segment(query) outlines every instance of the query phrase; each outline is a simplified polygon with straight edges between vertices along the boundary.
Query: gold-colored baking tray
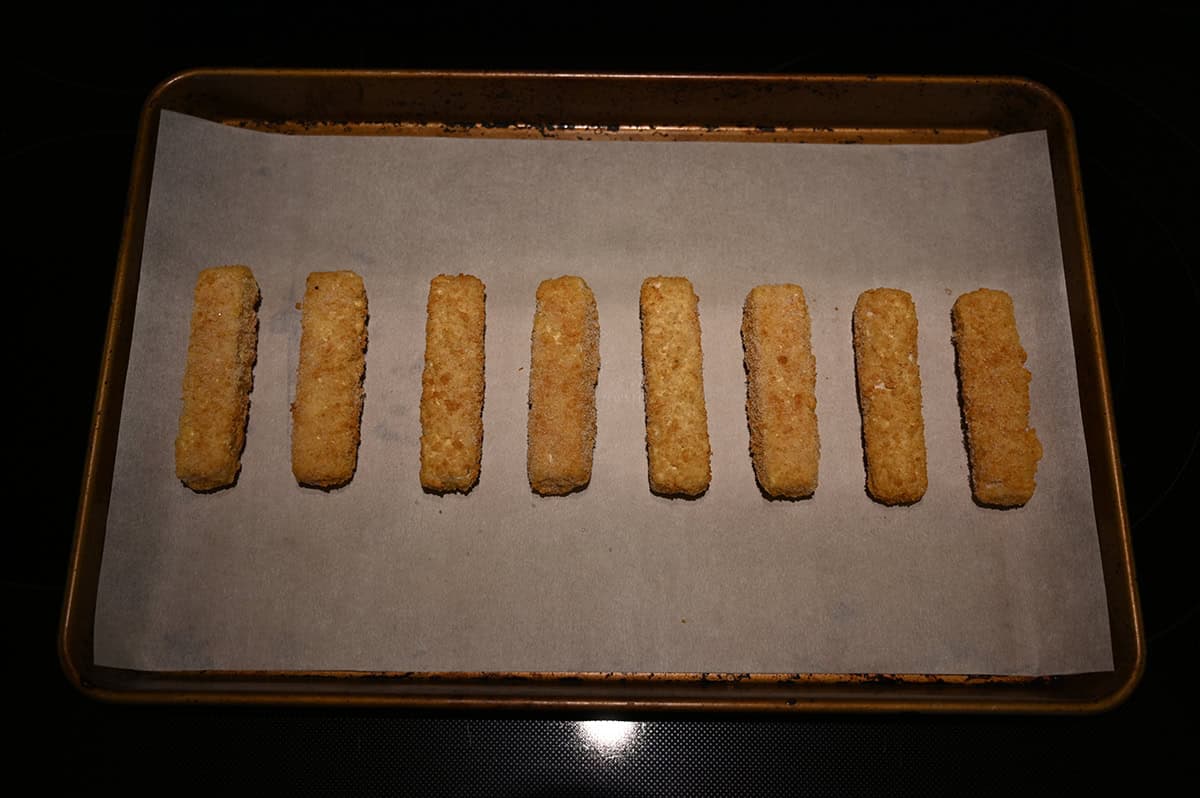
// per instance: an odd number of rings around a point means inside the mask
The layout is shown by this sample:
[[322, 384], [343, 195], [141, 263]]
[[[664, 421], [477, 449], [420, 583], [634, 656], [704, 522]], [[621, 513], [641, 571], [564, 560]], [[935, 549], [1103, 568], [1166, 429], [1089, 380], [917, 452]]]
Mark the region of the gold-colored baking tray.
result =
[[[1130, 694], [1143, 673], [1145, 650], [1075, 141], [1069, 111], [1051, 91], [1026, 79], [1002, 77], [693, 76], [290, 70], [197, 70], [172, 77], [152, 92], [141, 117], [60, 629], [60, 658], [68, 678], [87, 695], [114, 701], [374, 705], [440, 708], [615, 711], [678, 710], [757, 712], [769, 711], [1094, 712], [1114, 707]], [[254, 672], [142, 672], [98, 666], [93, 659], [93, 621], [139, 275], [159, 116], [167, 109], [232, 125], [302, 135], [418, 135], [490, 137], [819, 142], [853, 144], [970, 142], [1008, 133], [1045, 129], [1048, 137], [1092, 489], [1106, 587], [1114, 662], [1112, 672], [1049, 677], [895, 674], [534, 673]]]

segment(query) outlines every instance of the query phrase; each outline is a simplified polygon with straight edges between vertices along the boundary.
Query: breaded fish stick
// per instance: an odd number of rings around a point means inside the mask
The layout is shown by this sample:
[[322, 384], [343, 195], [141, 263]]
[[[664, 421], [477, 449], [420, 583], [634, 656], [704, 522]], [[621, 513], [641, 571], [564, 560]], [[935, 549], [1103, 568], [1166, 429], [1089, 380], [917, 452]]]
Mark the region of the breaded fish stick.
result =
[[966, 429], [972, 488], [976, 502], [987, 506], [1006, 507], [1021, 506], [1030, 500], [1036, 487], [1035, 476], [1042, 449], [1035, 431], [1029, 427], [1030, 398], [1029, 394], [1030, 372], [1024, 368], [1026, 353], [1020, 342], [1011, 298], [1003, 291], [980, 289], [959, 297], [952, 309], [953, 335], [956, 351], [962, 411]]
[[356, 470], [364, 392], [363, 385], [367, 339], [367, 297], [361, 276], [349, 271], [315, 272], [308, 275], [302, 309], [302, 330], [295, 400], [292, 406], [292, 467], [295, 478], [302, 485], [331, 488], [350, 482]]
[[857, 382], [867, 477], [867, 490], [874, 499], [884, 504], [909, 504], [921, 500], [927, 488], [927, 471], [918, 352], [918, 325], [915, 306], [910, 295], [903, 290], [879, 288], [863, 292], [857, 300], [852, 321]]
[[485, 383], [485, 286], [476, 276], [461, 274], [456, 276], [439, 275], [431, 280], [427, 308], [425, 354], [420, 411], [421, 427], [420, 480], [424, 489], [435, 492], [469, 491], [479, 479], [483, 436], [482, 413]]
[[240, 468], [240, 456], [244, 445], [258, 334], [257, 306], [260, 298], [259, 288], [251, 270], [244, 266], [224, 266], [201, 270], [196, 282], [186, 366], [182, 384], [183, 404], [175, 446], [176, 475], [186, 485], [196, 491], [212, 490], [233, 484]]
[[659, 277], [646, 278], [641, 286], [640, 299], [646, 428], [650, 488], [655, 493], [663, 495], [697, 496], [706, 491], [711, 479], [710, 461], [711, 457], [702, 369], [701, 331], [698, 310], [698, 298], [686, 277]]
[[758, 484], [769, 497], [800, 498], [811, 496], [817, 487], [820, 448], [816, 413], [815, 384], [816, 368], [811, 346], [811, 324], [803, 289], [791, 284], [756, 286], [747, 296], [743, 311], [742, 334], [747, 381], [747, 406], [752, 460]]
[[532, 334], [529, 397], [527, 470], [531, 490], [544, 495], [561, 495], [586, 486], [590, 480], [596, 432], [596, 404], [595, 391], [599, 369], [599, 326], [596, 302], [590, 287], [580, 277], [565, 276], [544, 281], [538, 286]]

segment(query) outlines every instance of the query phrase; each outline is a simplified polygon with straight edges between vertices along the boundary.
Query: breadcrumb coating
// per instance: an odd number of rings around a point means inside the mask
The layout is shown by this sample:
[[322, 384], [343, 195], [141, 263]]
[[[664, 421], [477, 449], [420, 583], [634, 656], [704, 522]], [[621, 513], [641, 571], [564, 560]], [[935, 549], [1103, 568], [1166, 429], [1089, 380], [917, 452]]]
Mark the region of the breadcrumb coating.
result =
[[292, 406], [292, 465], [294, 477], [302, 485], [326, 488], [341, 486], [349, 482], [356, 471], [364, 393], [363, 384], [367, 338], [367, 298], [362, 278], [352, 271], [313, 272], [308, 275], [302, 309], [302, 330], [295, 400]]
[[1032, 498], [1036, 487], [1035, 476], [1043, 451], [1035, 430], [1029, 427], [1031, 373], [1024, 367], [1026, 353], [1020, 342], [1011, 297], [1001, 290], [980, 289], [959, 297], [952, 309], [953, 337], [956, 350], [961, 402], [967, 440], [972, 489], [977, 502], [985, 506], [1012, 507], [1024, 505]]
[[644, 279], [640, 294], [646, 432], [650, 488], [654, 493], [669, 496], [697, 496], [707, 491], [711, 478], [711, 453], [703, 381], [701, 335], [697, 296], [687, 278], [657, 276]]
[[450, 276], [442, 274], [431, 280], [427, 308], [425, 356], [420, 407], [421, 432], [420, 451], [420, 480], [424, 489], [437, 493], [469, 491], [478, 481], [481, 463], [483, 432], [482, 414], [485, 383], [485, 286], [477, 277], [465, 274]]
[[873, 498], [884, 504], [910, 504], [921, 500], [927, 488], [927, 467], [918, 354], [918, 324], [915, 306], [909, 293], [897, 289], [879, 288], [863, 292], [858, 298], [853, 315], [853, 335], [858, 392], [867, 477], [867, 490]]
[[750, 431], [750, 451], [757, 481], [767, 496], [779, 498], [804, 498], [812, 495], [817, 487], [820, 450], [815, 397], [816, 366], [811, 346], [811, 323], [803, 290], [797, 284], [757, 285], [748, 295], [743, 307], [742, 337], [747, 378], [747, 414]]
[[239, 265], [206, 268], [200, 272], [195, 287], [187, 359], [182, 386], [182, 407], [175, 447], [176, 476], [188, 487], [197, 491], [210, 491], [233, 484], [240, 469], [240, 458], [244, 445], [258, 334], [257, 308], [260, 298], [259, 287], [250, 268]]
[[532, 491], [544, 495], [562, 495], [586, 486], [590, 482], [596, 431], [596, 387], [600, 365], [598, 313], [594, 296], [586, 281], [574, 275], [544, 281], [538, 286], [532, 334], [529, 391], [527, 472]]

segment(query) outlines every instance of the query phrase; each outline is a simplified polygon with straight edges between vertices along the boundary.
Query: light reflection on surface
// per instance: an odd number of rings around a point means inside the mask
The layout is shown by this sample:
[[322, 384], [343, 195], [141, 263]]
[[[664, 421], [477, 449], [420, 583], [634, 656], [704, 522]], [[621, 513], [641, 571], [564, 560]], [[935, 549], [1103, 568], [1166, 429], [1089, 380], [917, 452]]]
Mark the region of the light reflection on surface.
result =
[[587, 747], [609, 756], [617, 756], [630, 752], [644, 724], [638, 722], [609, 720], [593, 720], [575, 722], [576, 732]]

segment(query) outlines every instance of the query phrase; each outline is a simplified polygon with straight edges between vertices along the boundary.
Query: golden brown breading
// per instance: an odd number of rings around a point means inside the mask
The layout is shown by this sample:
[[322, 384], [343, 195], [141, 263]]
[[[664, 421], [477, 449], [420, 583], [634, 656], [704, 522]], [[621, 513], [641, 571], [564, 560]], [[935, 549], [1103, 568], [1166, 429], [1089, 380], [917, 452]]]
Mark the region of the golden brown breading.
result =
[[588, 284], [578, 276], [565, 276], [544, 281], [538, 286], [532, 334], [529, 392], [527, 472], [532, 490], [542, 495], [562, 495], [586, 486], [590, 480], [596, 431], [596, 405], [595, 392], [599, 369], [599, 325], [595, 298]]
[[461, 274], [456, 276], [439, 275], [431, 281], [427, 307], [425, 356], [420, 407], [421, 428], [420, 479], [423, 488], [435, 492], [469, 491], [479, 479], [483, 433], [482, 414], [485, 382], [485, 286], [476, 276]]
[[653, 492], [663, 495], [697, 496], [706, 491], [711, 479], [710, 461], [711, 455], [703, 381], [701, 335], [697, 297], [686, 277], [657, 277], [646, 278], [641, 286], [640, 299], [646, 428], [650, 488]]
[[742, 334], [747, 381], [747, 410], [752, 460], [757, 480], [764, 492], [771, 497], [800, 498], [811, 496], [817, 487], [820, 446], [816, 413], [815, 384], [816, 368], [811, 346], [811, 325], [803, 290], [795, 284], [756, 286], [748, 295], [743, 308]]
[[897, 289], [879, 288], [863, 292], [858, 298], [853, 315], [853, 335], [858, 392], [867, 477], [867, 490], [873, 498], [884, 504], [909, 504], [921, 500], [927, 488], [927, 471], [918, 352], [918, 325], [915, 306], [909, 293]]
[[240, 456], [244, 446], [258, 330], [257, 307], [260, 297], [259, 288], [251, 270], [244, 266], [224, 266], [201, 270], [196, 282], [186, 366], [182, 386], [183, 404], [175, 446], [176, 476], [195, 491], [212, 490], [233, 484], [240, 468]]
[[1011, 298], [1003, 291], [981, 289], [960, 296], [953, 306], [952, 317], [962, 411], [966, 429], [972, 488], [976, 501], [986, 506], [1009, 507], [1024, 505], [1032, 496], [1036, 487], [1035, 474], [1043, 451], [1035, 431], [1029, 427], [1030, 400], [1029, 395], [1030, 372], [1024, 368], [1026, 353], [1020, 342]]
[[340, 486], [350, 481], [356, 471], [364, 393], [363, 386], [367, 340], [367, 298], [362, 278], [352, 271], [313, 272], [308, 275], [302, 309], [302, 330], [295, 400], [292, 406], [292, 467], [295, 478], [302, 485], [329, 488]]

